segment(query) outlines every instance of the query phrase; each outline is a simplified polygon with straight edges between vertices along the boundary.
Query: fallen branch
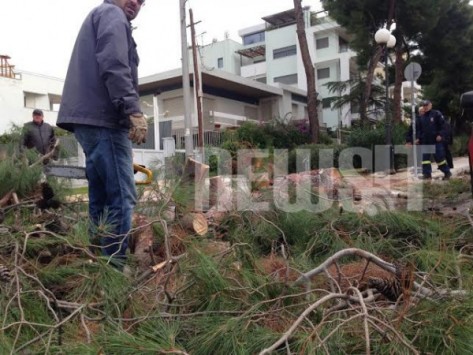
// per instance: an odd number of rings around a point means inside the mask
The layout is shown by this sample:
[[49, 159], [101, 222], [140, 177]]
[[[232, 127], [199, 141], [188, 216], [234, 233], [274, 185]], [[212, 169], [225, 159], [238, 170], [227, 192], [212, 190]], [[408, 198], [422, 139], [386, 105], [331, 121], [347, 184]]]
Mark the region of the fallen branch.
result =
[[321, 305], [333, 299], [340, 298], [345, 298], [348, 296], [345, 294], [335, 293], [337, 294], [329, 294], [323, 297], [313, 304], [307, 308], [303, 312], [286, 332], [272, 345], [268, 348], [262, 350], [259, 354], [260, 355], [268, 354], [275, 350], [280, 346], [286, 342], [296, 329], [299, 325], [307, 316], [309, 314]]
[[56, 139], [55, 143], [51, 150], [49, 152], [44, 155], [43, 155], [36, 161], [29, 166], [30, 168], [43, 163], [45, 161], [50, 159], [54, 154], [56, 150], [59, 145], [60, 141], [60, 139]]
[[0, 200], [0, 208], [1, 208], [7, 205], [10, 200], [11, 200], [13, 192], [15, 191], [11, 190], [10, 189]]
[[316, 268], [310, 271], [303, 274], [295, 281], [295, 286], [299, 285], [303, 282], [307, 282], [313, 277], [323, 272], [340, 258], [348, 256], [357, 256], [362, 257], [375, 264], [385, 270], [394, 274], [397, 271], [394, 265], [383, 260], [379, 258], [373, 254], [363, 250], [355, 248], [347, 248], [349, 249], [344, 249], [336, 253]]
[[[308, 285], [310, 284], [310, 279], [315, 276], [327, 270], [333, 264], [343, 257], [350, 256], [358, 256], [366, 259], [370, 262], [372, 262], [384, 270], [396, 275], [396, 268], [394, 264], [389, 263], [369, 252], [355, 248], [347, 248], [336, 253], [317, 267], [303, 274], [295, 281], [294, 285], [297, 286], [304, 282]], [[464, 297], [468, 295], [468, 291], [464, 290], [437, 289], [432, 290], [414, 281], [413, 284], [413, 288], [416, 292], [416, 297], [421, 299], [426, 298], [430, 298], [435, 299], [435, 297], [442, 298], [449, 296], [458, 297]]]
[[364, 301], [364, 298], [361, 293], [358, 289], [354, 287], [350, 287], [349, 291], [350, 290], [352, 291], [359, 297], [357, 297], [362, 309], [363, 313], [363, 321], [365, 333], [366, 345], [366, 354], [369, 355], [370, 353], [370, 339], [369, 334], [370, 334], [369, 330], [368, 319], [369, 316], [368, 311], [366, 305]]

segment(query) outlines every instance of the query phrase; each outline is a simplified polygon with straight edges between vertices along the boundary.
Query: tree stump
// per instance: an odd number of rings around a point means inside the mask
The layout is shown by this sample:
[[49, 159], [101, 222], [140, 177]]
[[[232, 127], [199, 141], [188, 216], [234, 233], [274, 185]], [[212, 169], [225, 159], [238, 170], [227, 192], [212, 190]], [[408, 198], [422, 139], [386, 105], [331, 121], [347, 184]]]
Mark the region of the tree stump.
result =
[[208, 224], [207, 220], [203, 214], [199, 213], [187, 213], [182, 219], [182, 226], [187, 230], [191, 231], [196, 234], [201, 236], [207, 233], [208, 229]]
[[234, 209], [233, 192], [232, 187], [226, 186], [221, 176], [216, 176], [209, 179], [209, 206], [210, 210], [213, 207], [220, 211], [229, 211]]
[[205, 180], [208, 175], [209, 169], [210, 169], [209, 165], [203, 164], [191, 158], [188, 158], [183, 172], [182, 181], [184, 184], [188, 185], [192, 197], [189, 198], [189, 203], [188, 207], [192, 210], [197, 210], [201, 211], [206, 203], [209, 203], [204, 198], [204, 194]]

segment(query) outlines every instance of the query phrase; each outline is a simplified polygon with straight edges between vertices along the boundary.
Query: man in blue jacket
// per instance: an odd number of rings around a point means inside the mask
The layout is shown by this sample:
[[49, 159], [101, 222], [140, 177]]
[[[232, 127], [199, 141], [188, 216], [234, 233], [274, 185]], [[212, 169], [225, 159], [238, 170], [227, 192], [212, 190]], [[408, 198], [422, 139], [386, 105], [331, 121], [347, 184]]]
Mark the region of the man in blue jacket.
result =
[[86, 172], [89, 185], [89, 214], [92, 224], [92, 239], [99, 237], [103, 253], [113, 265], [121, 270], [124, 265], [133, 210], [137, 200], [133, 171], [132, 143], [139, 144], [145, 142], [147, 133], [147, 123], [141, 111], [139, 102], [137, 69], [139, 60], [132, 34], [131, 21], [136, 18], [145, 0], [105, 0], [102, 4], [92, 10], [86, 18], [79, 32], [70, 61], [65, 83], [57, 122], [58, 126], [74, 133], [86, 156]]
[[[446, 160], [446, 154], [443, 142], [446, 138], [445, 125], [445, 120], [440, 111], [432, 109], [432, 104], [430, 100], [424, 100], [421, 104], [424, 110], [424, 114], [419, 118], [419, 128], [418, 143], [422, 145], [435, 145], [435, 152], [434, 157], [439, 169], [444, 173], [443, 179], [446, 180], [451, 177], [451, 172]], [[431, 163], [431, 158], [432, 154], [428, 153], [422, 154], [422, 163], [423, 179], [431, 179], [432, 170]]]

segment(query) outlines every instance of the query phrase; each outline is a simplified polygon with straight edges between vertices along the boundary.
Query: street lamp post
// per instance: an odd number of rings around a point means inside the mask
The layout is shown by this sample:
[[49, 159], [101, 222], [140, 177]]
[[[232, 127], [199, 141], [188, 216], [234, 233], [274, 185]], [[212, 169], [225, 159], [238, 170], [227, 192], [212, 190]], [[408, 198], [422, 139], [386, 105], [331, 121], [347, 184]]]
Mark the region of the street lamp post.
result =
[[388, 52], [389, 48], [393, 48], [396, 43], [396, 38], [392, 35], [388, 29], [383, 28], [378, 30], [375, 34], [375, 41], [379, 44], [384, 45], [385, 51], [384, 61], [385, 81], [385, 107], [386, 129], [386, 144], [388, 151], [387, 150], [388, 165], [387, 169], [389, 173], [395, 173], [394, 162], [394, 148], [392, 138], [392, 124], [389, 106], [389, 93], [388, 70]]

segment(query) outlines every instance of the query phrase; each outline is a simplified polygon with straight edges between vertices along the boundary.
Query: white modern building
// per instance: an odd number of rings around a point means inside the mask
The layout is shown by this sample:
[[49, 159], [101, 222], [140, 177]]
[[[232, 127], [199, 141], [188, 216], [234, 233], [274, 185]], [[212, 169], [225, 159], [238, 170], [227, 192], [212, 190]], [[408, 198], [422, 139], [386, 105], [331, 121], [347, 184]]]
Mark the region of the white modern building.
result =
[[[295, 11], [293, 9], [271, 15], [263, 18], [264, 23], [240, 30], [239, 34], [242, 39], [242, 44], [229, 39], [219, 42], [214, 42], [201, 48], [202, 61], [204, 66], [208, 68], [217, 68], [259, 82], [274, 86], [281, 84], [292, 86], [307, 91], [307, 82], [296, 31], [296, 22]], [[350, 79], [351, 74], [356, 72], [355, 53], [348, 46], [349, 34], [338, 24], [323, 12], [313, 13], [309, 7], [304, 7], [303, 12], [307, 41], [312, 61], [316, 71], [317, 91], [323, 107], [322, 123], [328, 127], [336, 128], [341, 125], [349, 126], [353, 118], [358, 118], [358, 114], [352, 114], [349, 107], [340, 110], [333, 110], [327, 98], [338, 95], [330, 92], [324, 84], [331, 81], [344, 81]]]
[[64, 80], [39, 74], [26, 72], [16, 72], [13, 65], [9, 63], [9, 57], [5, 55], [0, 55], [0, 134], [7, 132], [11, 129], [13, 125], [20, 126], [27, 122], [32, 120], [32, 111], [36, 108], [42, 109], [44, 113], [44, 118], [46, 122], [55, 125], [63, 88]]
[[[303, 118], [307, 109], [306, 91], [294, 86], [284, 84], [270, 85], [243, 77], [215, 68], [209, 68], [201, 64], [199, 76], [202, 87], [198, 90], [201, 94], [203, 131], [205, 145], [216, 145], [221, 130], [240, 126], [244, 122], [262, 123], [270, 120], [289, 116]], [[141, 78], [139, 84], [142, 111], [150, 117], [154, 117], [154, 126], [151, 130], [151, 136], [145, 147], [152, 149], [162, 149], [165, 143], [164, 139], [172, 137], [176, 145], [176, 149], [184, 149], [185, 123], [185, 113], [182, 69], [177, 69]], [[192, 123], [192, 133], [195, 137], [194, 142], [197, 142], [198, 123], [197, 102], [192, 66], [189, 78], [190, 84], [189, 95], [191, 99], [190, 115]]]

